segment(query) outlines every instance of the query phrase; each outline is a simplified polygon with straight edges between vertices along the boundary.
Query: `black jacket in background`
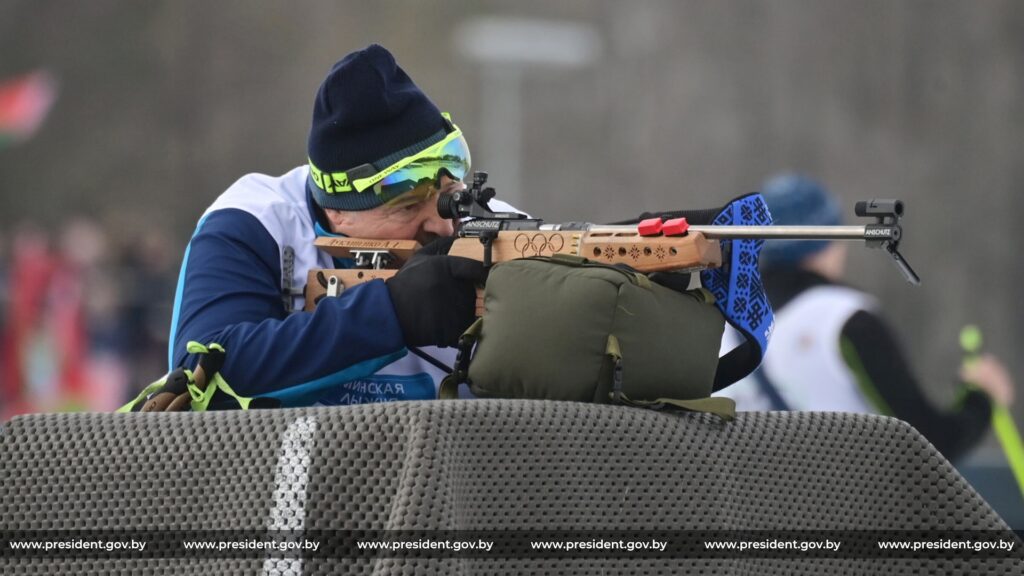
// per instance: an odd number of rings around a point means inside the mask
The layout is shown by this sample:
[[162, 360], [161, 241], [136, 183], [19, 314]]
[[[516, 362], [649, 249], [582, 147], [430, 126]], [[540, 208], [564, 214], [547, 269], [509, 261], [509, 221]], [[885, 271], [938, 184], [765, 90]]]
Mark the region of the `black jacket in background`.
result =
[[[987, 395], [977, 390], [968, 390], [956, 410], [945, 412], [937, 411], [923, 393], [900, 345], [882, 318], [870, 312], [860, 311], [852, 316], [842, 328], [841, 337], [847, 340], [860, 358], [867, 376], [887, 407], [878, 406], [879, 411], [906, 421], [919, 431], [942, 453], [951, 461], [959, 458], [982, 439], [987, 430], [991, 414], [991, 406]], [[817, 286], [831, 284], [828, 280], [813, 272], [792, 268], [765, 269], [762, 277], [769, 299], [777, 312], [804, 290]]]

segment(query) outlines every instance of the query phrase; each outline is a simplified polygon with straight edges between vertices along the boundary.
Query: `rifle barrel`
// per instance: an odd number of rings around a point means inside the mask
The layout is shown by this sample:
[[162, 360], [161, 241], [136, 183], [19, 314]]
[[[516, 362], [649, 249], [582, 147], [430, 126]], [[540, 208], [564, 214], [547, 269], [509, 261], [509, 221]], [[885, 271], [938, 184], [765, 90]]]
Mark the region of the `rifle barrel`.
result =
[[699, 232], [709, 239], [772, 239], [815, 240], [819, 239], [832, 240], [862, 240], [867, 239], [865, 234], [866, 226], [690, 226], [689, 231]]
[[[696, 225], [688, 227], [688, 231], [699, 232], [709, 239], [771, 239], [814, 240], [822, 239], [831, 240], [858, 240], [877, 239], [866, 236], [866, 226], [740, 226]], [[594, 225], [587, 228], [591, 232], [603, 232], [608, 233], [637, 231], [636, 225]], [[556, 230], [563, 229], [558, 225], [541, 225], [541, 229]]]

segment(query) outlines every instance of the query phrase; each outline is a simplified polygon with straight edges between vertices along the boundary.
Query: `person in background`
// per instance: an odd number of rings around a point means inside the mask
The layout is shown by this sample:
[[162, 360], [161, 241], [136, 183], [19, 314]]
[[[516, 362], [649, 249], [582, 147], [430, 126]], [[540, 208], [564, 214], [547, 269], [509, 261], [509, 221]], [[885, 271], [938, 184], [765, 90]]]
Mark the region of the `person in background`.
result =
[[[121, 225], [119, 229], [127, 231], [119, 240], [117, 268], [122, 271], [118, 279], [123, 289], [119, 317], [123, 354], [128, 362], [128, 381], [136, 384], [152, 380], [155, 375], [167, 370], [167, 343], [177, 269], [175, 259], [178, 255], [165, 229], [150, 223], [145, 229], [134, 229], [129, 225]], [[138, 391], [133, 384], [120, 391], [118, 397], [120, 405], [136, 395]]]
[[[722, 395], [734, 397], [740, 410], [786, 410], [876, 413], [897, 417], [911, 424], [935, 445], [948, 459], [955, 460], [979, 442], [987, 431], [993, 402], [1009, 406], [1014, 400], [1014, 384], [1002, 363], [992, 355], [984, 355], [961, 370], [958, 381], [963, 393], [954, 410], [938, 411], [927, 399], [898, 339], [879, 313], [879, 304], [874, 297], [843, 283], [848, 248], [842, 241], [766, 241], [761, 257], [762, 279], [777, 316], [771, 343], [761, 367], [744, 380], [723, 391]], [[761, 190], [776, 225], [836, 225], [841, 223], [841, 208], [836, 198], [816, 181], [800, 175], [786, 174], [770, 179]]]

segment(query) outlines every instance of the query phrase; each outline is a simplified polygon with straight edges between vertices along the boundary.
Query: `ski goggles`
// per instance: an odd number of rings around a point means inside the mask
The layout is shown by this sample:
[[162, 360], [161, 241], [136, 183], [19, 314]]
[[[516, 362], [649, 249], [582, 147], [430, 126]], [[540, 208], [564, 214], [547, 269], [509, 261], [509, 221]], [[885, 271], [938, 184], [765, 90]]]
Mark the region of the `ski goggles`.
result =
[[426, 195], [430, 188], [438, 188], [440, 176], [445, 174], [454, 179], [463, 180], [470, 170], [471, 158], [468, 145], [460, 129], [444, 114], [448, 131], [442, 139], [411, 155], [403, 158], [381, 170], [376, 169], [373, 164], [366, 164], [341, 172], [330, 173], [319, 170], [310, 160], [310, 178], [315, 186], [328, 196], [349, 193], [365, 194], [371, 192], [375, 197], [374, 205], [388, 204], [411, 192], [420, 196]]

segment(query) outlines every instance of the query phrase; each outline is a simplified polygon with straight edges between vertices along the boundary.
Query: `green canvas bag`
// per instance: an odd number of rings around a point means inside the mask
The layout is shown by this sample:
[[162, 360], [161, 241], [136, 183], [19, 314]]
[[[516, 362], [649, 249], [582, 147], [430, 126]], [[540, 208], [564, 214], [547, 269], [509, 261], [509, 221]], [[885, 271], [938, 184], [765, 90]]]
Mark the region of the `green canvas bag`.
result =
[[704, 289], [679, 292], [650, 281], [644, 274], [571, 256], [556, 255], [507, 261], [495, 265], [489, 274], [484, 297], [485, 314], [463, 335], [457, 367], [441, 387], [441, 398], [455, 397], [459, 383], [467, 383], [475, 396], [487, 398], [526, 398], [626, 404], [653, 408], [674, 407], [718, 414], [731, 419], [736, 409], [728, 398], [710, 398], [725, 320], [714, 304], [714, 297]]

